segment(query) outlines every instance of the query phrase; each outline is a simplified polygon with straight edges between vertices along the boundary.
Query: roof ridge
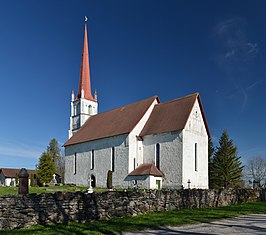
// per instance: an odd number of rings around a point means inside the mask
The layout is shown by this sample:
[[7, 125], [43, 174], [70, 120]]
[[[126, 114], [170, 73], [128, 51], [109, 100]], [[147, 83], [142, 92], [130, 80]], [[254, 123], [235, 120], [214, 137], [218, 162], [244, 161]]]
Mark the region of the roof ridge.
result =
[[185, 96], [183, 96], [179, 98], [163, 102], [158, 103], [157, 105], [169, 103], [179, 101], [180, 100], [189, 98], [196, 95], [197, 96], [199, 96], [199, 92], [196, 92]]
[[95, 116], [100, 116], [98, 115], [104, 114], [108, 112], [109, 112], [123, 108], [127, 106], [134, 105], [140, 102], [154, 98], [155, 99], [160, 97], [156, 96], [151, 96], [153, 97], [146, 98], [142, 100], [136, 101], [132, 103], [127, 104], [119, 107], [108, 110], [97, 114], [90, 117], [91, 118]]

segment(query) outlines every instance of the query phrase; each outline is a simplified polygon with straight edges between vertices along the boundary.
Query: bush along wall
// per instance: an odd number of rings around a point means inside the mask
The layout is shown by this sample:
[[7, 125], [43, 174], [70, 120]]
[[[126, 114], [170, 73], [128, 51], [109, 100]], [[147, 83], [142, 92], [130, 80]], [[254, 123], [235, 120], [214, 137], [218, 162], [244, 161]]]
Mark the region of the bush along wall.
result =
[[14, 195], [0, 196], [0, 229], [9, 229], [27, 227], [35, 224], [58, 223], [66, 223], [70, 221], [78, 221], [82, 222], [92, 220], [104, 220], [123, 216], [138, 215], [150, 212], [155, 212], [185, 208], [201, 208], [223, 206], [248, 202], [260, 199], [260, 191], [249, 189], [227, 190], [211, 190], [188, 189], [184, 190], [151, 191], [147, 192], [109, 192], [88, 194], [79, 192], [74, 193], [66, 192], [57, 192], [53, 194], [44, 194]]

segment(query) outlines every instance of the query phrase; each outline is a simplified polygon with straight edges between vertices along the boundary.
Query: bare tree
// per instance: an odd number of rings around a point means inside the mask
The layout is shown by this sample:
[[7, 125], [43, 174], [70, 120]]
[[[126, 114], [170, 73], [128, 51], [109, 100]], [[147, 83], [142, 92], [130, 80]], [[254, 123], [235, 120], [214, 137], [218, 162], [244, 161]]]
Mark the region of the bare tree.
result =
[[259, 186], [261, 185], [261, 181], [266, 178], [266, 159], [262, 157], [258, 156], [253, 156], [255, 157], [252, 157], [248, 160], [247, 167], [248, 172], [250, 173], [255, 181], [258, 182]]

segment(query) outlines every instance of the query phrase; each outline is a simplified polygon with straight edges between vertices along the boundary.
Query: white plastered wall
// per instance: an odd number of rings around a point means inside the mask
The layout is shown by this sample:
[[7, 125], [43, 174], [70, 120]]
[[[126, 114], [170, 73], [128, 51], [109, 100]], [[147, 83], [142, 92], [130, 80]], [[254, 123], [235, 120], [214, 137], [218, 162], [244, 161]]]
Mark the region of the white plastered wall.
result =
[[152, 111], [155, 105], [159, 103], [158, 102], [156, 98], [151, 105], [141, 119], [130, 133], [129, 136], [129, 158], [128, 173], [129, 173], [134, 170], [134, 158], [136, 158], [136, 167], [143, 163], [143, 150], [142, 141], [138, 141], [136, 137], [137, 136], [139, 135], [151, 114]]
[[[182, 184], [185, 188], [197, 188], [208, 189], [208, 136], [206, 128], [204, 123], [203, 118], [198, 101], [197, 99], [193, 108], [185, 127], [183, 131], [183, 149]], [[197, 144], [197, 150], [195, 155], [195, 144]], [[191, 181], [190, 185], [189, 186], [188, 181]]]
[[85, 123], [90, 116], [95, 115], [98, 113], [98, 102], [93, 101], [85, 99], [86, 98], [81, 98], [77, 100], [74, 100], [72, 96], [71, 107], [70, 127], [68, 134], [69, 134], [69, 139], [73, 134], [73, 128], [75, 133], [78, 130], [74, 128], [79, 123], [80, 123], [80, 127]]
[[[128, 147], [125, 143], [128, 135], [124, 133], [124, 135], [115, 136], [97, 140], [73, 145], [67, 146], [65, 148], [65, 183], [68, 184], [84, 185], [88, 185], [88, 176], [93, 175], [96, 177], [96, 187], [107, 187], [107, 172], [112, 169], [111, 161], [112, 149], [113, 146], [115, 150], [115, 169], [113, 173], [113, 187], [127, 187], [128, 183], [124, 181], [124, 180], [128, 173], [127, 166], [128, 168]], [[94, 149], [94, 169], [91, 169], [91, 153]], [[76, 154], [76, 174], [74, 174], [74, 164], [75, 152]]]
[[182, 184], [182, 132], [170, 132], [166, 133], [160, 133], [162, 134], [143, 136], [143, 147], [144, 163], [155, 163], [155, 147], [158, 142], [160, 145], [160, 169], [164, 175], [162, 183], [162, 188], [180, 188]]

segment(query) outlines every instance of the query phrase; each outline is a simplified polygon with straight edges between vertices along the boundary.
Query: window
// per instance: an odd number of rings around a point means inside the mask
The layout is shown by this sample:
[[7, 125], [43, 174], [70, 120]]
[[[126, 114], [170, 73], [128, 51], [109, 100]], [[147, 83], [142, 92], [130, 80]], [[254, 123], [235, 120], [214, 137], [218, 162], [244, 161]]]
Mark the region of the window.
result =
[[115, 149], [116, 148], [112, 147], [111, 156], [111, 169], [113, 173], [115, 170]]
[[94, 150], [92, 150], [91, 153], [91, 170], [95, 169], [94, 168]]
[[135, 171], [136, 168], [136, 158], [133, 159], [133, 165]]
[[155, 160], [156, 166], [160, 171], [160, 145], [158, 142], [156, 145], [155, 154], [156, 162]]
[[157, 189], [161, 189], [161, 180], [156, 180], [156, 187]]
[[92, 106], [90, 104], [88, 107], [88, 114], [92, 114]]
[[73, 174], [75, 175], [76, 174], [76, 170], [77, 160], [76, 161], [77, 157], [77, 153], [75, 151], [73, 162]]
[[197, 143], [195, 143], [195, 151], [194, 149], [195, 153], [194, 152], [195, 156], [195, 160], [194, 158], [195, 162], [195, 171], [198, 171], [197, 160], [198, 160], [197, 157]]
[[128, 138], [127, 136], [124, 142], [124, 146], [127, 147], [129, 146], [128, 139]]

